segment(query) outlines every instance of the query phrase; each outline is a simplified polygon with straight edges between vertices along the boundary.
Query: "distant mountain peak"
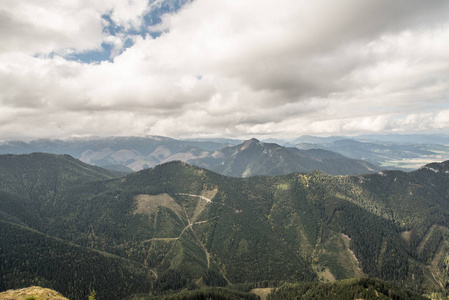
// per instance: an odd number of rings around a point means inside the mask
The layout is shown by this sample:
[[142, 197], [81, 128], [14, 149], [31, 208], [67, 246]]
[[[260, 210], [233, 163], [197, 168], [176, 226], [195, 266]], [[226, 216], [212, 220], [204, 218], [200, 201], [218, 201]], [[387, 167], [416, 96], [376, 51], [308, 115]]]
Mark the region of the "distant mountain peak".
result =
[[260, 145], [260, 141], [255, 138], [252, 138], [244, 142], [243, 143], [240, 149], [242, 151], [246, 149], [252, 145]]

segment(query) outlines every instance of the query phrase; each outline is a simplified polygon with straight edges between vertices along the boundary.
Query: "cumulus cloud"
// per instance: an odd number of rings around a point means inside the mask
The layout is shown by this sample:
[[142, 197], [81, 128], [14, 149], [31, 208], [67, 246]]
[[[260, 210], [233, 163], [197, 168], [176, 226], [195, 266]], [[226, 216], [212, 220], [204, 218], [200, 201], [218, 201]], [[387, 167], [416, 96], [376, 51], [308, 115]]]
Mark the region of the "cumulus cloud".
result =
[[[447, 108], [449, 85], [449, 3], [445, 0], [368, 0], [334, 0], [300, 1], [294, 0], [194, 1], [177, 12], [161, 16], [163, 22], [147, 29], [162, 34], [155, 38], [150, 35], [137, 35], [131, 31], [146, 25], [143, 17], [161, 2], [105, 0], [91, 2], [83, 0], [58, 1], [28, 0], [20, 1], [6, 0], [0, 9], [0, 104], [2, 112], [0, 116], [0, 133], [3, 137], [12, 136], [36, 137], [82, 135], [133, 135], [156, 134], [176, 137], [215, 136], [248, 137], [253, 135], [286, 137], [304, 134], [335, 134], [388, 131], [417, 131], [444, 130], [449, 126]], [[112, 60], [90, 63], [69, 60], [65, 55], [100, 48], [103, 42], [113, 45]], [[109, 32], [110, 22], [124, 29], [119, 33]], [[134, 44], [123, 51], [124, 42], [131, 37]]]
[[130, 0], [126, 1], [116, 0], [100, 0], [96, 1], [78, 0], [58, 0], [54, 1], [38, 0], [3, 0], [0, 9], [0, 29], [1, 37], [0, 52], [23, 52], [33, 55], [55, 53], [64, 54], [101, 48], [101, 43], [110, 41], [111, 37], [105, 30], [110, 24], [103, 16], [108, 14], [115, 26], [120, 26], [127, 30], [142, 26], [142, 17], [148, 9], [148, 0]]

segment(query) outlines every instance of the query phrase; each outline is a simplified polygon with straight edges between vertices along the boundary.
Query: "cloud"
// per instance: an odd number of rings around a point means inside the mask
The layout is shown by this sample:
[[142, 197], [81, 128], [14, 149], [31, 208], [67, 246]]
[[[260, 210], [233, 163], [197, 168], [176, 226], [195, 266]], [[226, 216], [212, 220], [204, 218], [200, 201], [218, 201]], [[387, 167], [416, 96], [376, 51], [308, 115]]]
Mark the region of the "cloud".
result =
[[2, 2], [0, 10], [1, 34], [1, 41], [0, 52], [21, 52], [30, 54], [58, 52], [67, 52], [73, 49], [78, 50], [83, 50], [97, 47], [102, 34], [102, 28], [101, 17], [92, 9], [84, 8], [79, 4], [74, 1], [53, 1], [29, 0], [19, 1], [7, 0]]
[[[305, 133], [332, 134], [389, 131], [421, 131], [447, 129], [447, 104], [449, 92], [449, 24], [447, 20], [448, 4], [446, 0], [419, 1], [415, 0], [335, 0], [299, 1], [295, 0], [259, 1], [196, 0], [177, 12], [161, 16], [162, 22], [147, 29], [160, 32], [161, 36], [137, 35], [132, 31], [145, 26], [144, 16], [161, 2], [105, 0], [92, 2], [79, 0], [57, 1], [51, 5], [46, 1], [30, 0], [18, 1], [6, 0], [0, 12], [0, 107], [16, 117], [0, 120], [0, 133], [33, 137], [83, 135], [133, 135], [156, 134], [176, 137], [221, 136], [247, 137], [253, 135], [297, 136]], [[70, 60], [64, 55], [100, 48], [103, 42], [113, 45], [112, 60], [94, 63]], [[108, 30], [112, 23], [123, 30], [114, 34]], [[133, 39], [132, 46], [123, 51], [124, 40]]]
[[111, 18], [117, 26], [123, 26], [127, 30], [139, 27], [143, 25], [143, 21], [142, 16], [151, 8], [148, 6], [149, 0], [130, 0], [126, 1], [116, 0], [111, 0], [108, 4], [112, 6], [111, 13]]
[[101, 48], [101, 42], [107, 42], [112, 38], [105, 30], [110, 24], [103, 16], [107, 14], [116, 27], [122, 27], [126, 30], [135, 29], [143, 25], [142, 17], [149, 9], [147, 0], [100, 0], [96, 1], [78, 0], [58, 0], [54, 1], [36, 0], [3, 0], [0, 9], [0, 29], [1, 37], [0, 52], [23, 52], [33, 55], [55, 53], [63, 54], [86, 51]]

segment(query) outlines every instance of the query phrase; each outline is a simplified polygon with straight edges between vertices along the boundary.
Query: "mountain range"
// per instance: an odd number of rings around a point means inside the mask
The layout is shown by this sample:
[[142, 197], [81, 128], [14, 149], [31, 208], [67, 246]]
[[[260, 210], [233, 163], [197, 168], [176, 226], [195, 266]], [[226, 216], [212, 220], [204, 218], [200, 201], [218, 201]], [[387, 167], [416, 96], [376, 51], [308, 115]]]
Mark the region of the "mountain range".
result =
[[449, 162], [429, 164], [413, 172], [384, 171], [373, 174], [350, 176], [331, 176], [319, 171], [303, 174], [295, 173], [279, 176], [229, 177], [178, 161], [171, 162], [130, 174], [126, 176], [86, 164], [67, 155], [35, 153], [28, 155], [0, 155], [0, 162], [0, 290], [32, 285], [39, 285], [55, 289], [71, 299], [85, 299], [94, 288], [100, 299], [121, 299], [134, 294], [159, 295], [182, 289], [195, 289], [214, 286], [256, 286], [265, 281], [278, 286], [281, 282], [330, 281], [354, 278], [375, 277], [421, 293], [444, 295], [449, 284]]
[[369, 136], [347, 137], [332, 136], [324, 138], [309, 136], [303, 136], [292, 141], [280, 144], [290, 147], [295, 147], [301, 149], [322, 149], [339, 153], [349, 158], [365, 161], [380, 166], [385, 169], [398, 169], [406, 171], [410, 171], [418, 168], [422, 165], [430, 162], [441, 161], [449, 159], [449, 139], [447, 136], [415, 135], [373, 135]]
[[188, 163], [211, 170], [220, 174], [236, 177], [247, 177], [257, 175], [283, 175], [291, 173], [304, 173], [319, 170], [332, 175], [355, 175], [376, 172], [381, 170], [378, 166], [359, 160], [350, 159], [339, 154], [331, 151], [319, 149], [301, 150], [296, 148], [288, 148], [272, 143], [262, 143], [256, 139], [252, 139], [235, 146], [229, 146], [217, 151], [206, 157], [188, 160]]
[[88, 139], [75, 139], [66, 141], [52, 140], [38, 140], [27, 143], [23, 142], [6, 142], [0, 145], [0, 153], [22, 154], [36, 152], [46, 152], [58, 154], [68, 154], [86, 163], [117, 171], [128, 172], [137, 171], [170, 161], [179, 160], [201, 167], [209, 169], [224, 175], [236, 177], [245, 177], [257, 175], [281, 175], [296, 172], [309, 172], [315, 170], [320, 170], [333, 175], [356, 175], [380, 171], [380, 167], [373, 164], [358, 160], [350, 159], [332, 151], [320, 149], [301, 150], [296, 148], [288, 148], [272, 143], [263, 143], [255, 139], [251, 139], [238, 144], [229, 144], [230, 140], [212, 141], [182, 141], [164, 137], [153, 136], [143, 138], [133, 137], [98, 138]]

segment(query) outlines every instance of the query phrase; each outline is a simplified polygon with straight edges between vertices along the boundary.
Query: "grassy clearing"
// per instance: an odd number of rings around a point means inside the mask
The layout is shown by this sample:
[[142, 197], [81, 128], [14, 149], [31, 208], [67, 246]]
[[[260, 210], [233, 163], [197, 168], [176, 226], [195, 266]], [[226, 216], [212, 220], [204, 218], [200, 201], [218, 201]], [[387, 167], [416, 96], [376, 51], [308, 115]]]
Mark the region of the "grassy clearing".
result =
[[313, 268], [317, 275], [320, 281], [325, 282], [335, 282], [336, 280], [329, 268], [324, 267], [320, 265], [314, 265]]
[[354, 253], [350, 248], [350, 238], [345, 234], [334, 232], [324, 243], [322, 248], [315, 253], [316, 263], [313, 267], [315, 272], [320, 280], [324, 282], [332, 282], [336, 280], [343, 280], [341, 279], [364, 277], [366, 276], [361, 268], [358, 260]]
[[274, 289], [270, 288], [256, 288], [251, 290], [250, 289], [250, 293], [254, 294], [260, 297], [261, 300], [266, 300], [268, 296], [271, 292]]
[[212, 190], [203, 190], [201, 194], [201, 196], [207, 198], [211, 200], [214, 198], [218, 191], [218, 188], [216, 188]]
[[411, 231], [405, 231], [401, 233], [401, 238], [408, 243], [410, 243]]
[[362, 276], [363, 274], [363, 273], [359, 266], [360, 266], [360, 264], [357, 258], [354, 253], [350, 248], [350, 237], [342, 233], [342, 235], [344, 242], [346, 248], [350, 255], [350, 258], [354, 259], [352, 264], [354, 269], [357, 276]]
[[59, 293], [53, 290], [47, 288], [43, 288], [36, 286], [32, 286], [32, 287], [14, 290], [9, 290], [5, 292], [0, 293], [0, 299], [7, 300], [69, 300], [64, 297]]
[[182, 209], [176, 201], [172, 197], [167, 194], [151, 195], [142, 194], [135, 196], [136, 203], [137, 201], [137, 206], [133, 213], [135, 214], [140, 213], [140, 214], [144, 213], [150, 215], [151, 215], [157, 212], [158, 207], [162, 206], [170, 209], [173, 211], [181, 218]]

